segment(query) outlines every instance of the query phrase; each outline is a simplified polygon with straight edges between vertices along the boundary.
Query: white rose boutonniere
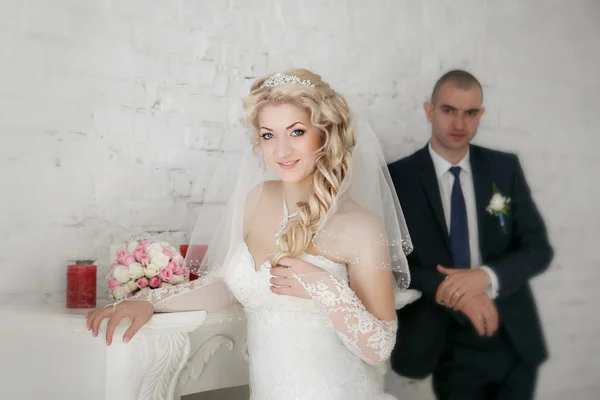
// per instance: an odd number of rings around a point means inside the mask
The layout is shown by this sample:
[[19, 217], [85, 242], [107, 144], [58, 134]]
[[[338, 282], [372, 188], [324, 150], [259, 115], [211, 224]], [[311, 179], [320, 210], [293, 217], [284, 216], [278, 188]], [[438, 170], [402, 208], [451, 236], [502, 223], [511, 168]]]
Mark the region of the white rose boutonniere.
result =
[[493, 190], [493, 194], [489, 204], [486, 209], [487, 212], [492, 215], [498, 217], [502, 230], [506, 235], [505, 220], [505, 216], [508, 216], [510, 212], [510, 198], [503, 196], [500, 192], [496, 184], [494, 182], [492, 185]]

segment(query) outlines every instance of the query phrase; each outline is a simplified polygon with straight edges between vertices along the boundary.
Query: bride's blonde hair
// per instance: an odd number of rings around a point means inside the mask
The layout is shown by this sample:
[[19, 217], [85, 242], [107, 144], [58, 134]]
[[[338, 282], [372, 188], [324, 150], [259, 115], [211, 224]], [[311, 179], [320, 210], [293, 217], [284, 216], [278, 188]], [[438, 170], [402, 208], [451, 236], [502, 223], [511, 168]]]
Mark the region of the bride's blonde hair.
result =
[[306, 84], [284, 84], [271, 87], [261, 87], [272, 75], [262, 77], [253, 83], [250, 93], [243, 101], [247, 125], [254, 127], [257, 133], [253, 137], [253, 146], [258, 146], [259, 138], [258, 114], [265, 105], [292, 104], [306, 111], [310, 117], [312, 125], [319, 129], [322, 136], [322, 146], [317, 153], [312, 189], [307, 201], [298, 203], [299, 221], [292, 221], [280, 236], [281, 251], [271, 260], [273, 266], [283, 257], [295, 257], [306, 251], [329, 211], [347, 173], [352, 152], [356, 142], [355, 130], [351, 120], [350, 110], [344, 97], [336, 92], [316, 74], [304, 69], [293, 69], [282, 73], [288, 76], [297, 77], [302, 81], [310, 81], [314, 87]]

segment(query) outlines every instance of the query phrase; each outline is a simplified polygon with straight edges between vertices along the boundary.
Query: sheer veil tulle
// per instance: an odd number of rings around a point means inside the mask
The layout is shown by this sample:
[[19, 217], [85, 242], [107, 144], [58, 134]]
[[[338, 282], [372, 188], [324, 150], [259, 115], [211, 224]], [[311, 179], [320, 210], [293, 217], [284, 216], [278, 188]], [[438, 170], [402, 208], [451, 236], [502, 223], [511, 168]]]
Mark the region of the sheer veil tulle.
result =
[[[356, 140], [347, 174], [322, 224], [311, 242], [321, 256], [343, 263], [357, 265], [367, 268], [384, 268], [393, 271], [397, 292], [407, 289], [411, 281], [406, 256], [413, 250], [410, 235], [377, 138], [365, 119], [354, 118]], [[245, 242], [248, 235], [266, 182], [280, 180], [266, 165], [260, 155], [255, 154], [248, 138], [248, 144], [242, 144], [239, 151], [222, 152], [211, 183], [203, 192], [203, 204], [191, 235], [185, 263], [194, 274], [222, 278], [230, 265], [230, 260]]]

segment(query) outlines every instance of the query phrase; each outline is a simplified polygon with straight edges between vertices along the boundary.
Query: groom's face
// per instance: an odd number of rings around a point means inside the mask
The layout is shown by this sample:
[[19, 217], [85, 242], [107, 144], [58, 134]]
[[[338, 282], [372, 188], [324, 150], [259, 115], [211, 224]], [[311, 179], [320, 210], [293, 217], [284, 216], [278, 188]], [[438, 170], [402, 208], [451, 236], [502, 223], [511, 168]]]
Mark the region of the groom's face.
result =
[[481, 107], [482, 99], [482, 91], [477, 85], [473, 85], [469, 88], [460, 88], [450, 81], [445, 83], [440, 87], [436, 97], [431, 103], [425, 103], [425, 109], [427, 117], [432, 126], [432, 144], [447, 151], [456, 151], [465, 149], [476, 134], [480, 119], [485, 110]]

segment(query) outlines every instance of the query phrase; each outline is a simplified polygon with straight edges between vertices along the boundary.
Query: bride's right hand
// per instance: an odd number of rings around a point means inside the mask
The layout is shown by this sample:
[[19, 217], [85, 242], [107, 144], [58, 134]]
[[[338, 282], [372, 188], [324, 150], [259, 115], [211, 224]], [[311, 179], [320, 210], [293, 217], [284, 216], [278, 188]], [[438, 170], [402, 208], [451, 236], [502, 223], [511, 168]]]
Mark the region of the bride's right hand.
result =
[[125, 344], [130, 341], [140, 328], [150, 320], [154, 312], [154, 306], [150, 302], [142, 300], [128, 300], [120, 303], [115, 306], [109, 306], [93, 310], [86, 314], [87, 324], [87, 331], [91, 330], [94, 337], [97, 337], [100, 324], [105, 318], [109, 318], [106, 331], [106, 343], [108, 347], [112, 342], [114, 331], [123, 318], [130, 318], [131, 324], [122, 337]]

